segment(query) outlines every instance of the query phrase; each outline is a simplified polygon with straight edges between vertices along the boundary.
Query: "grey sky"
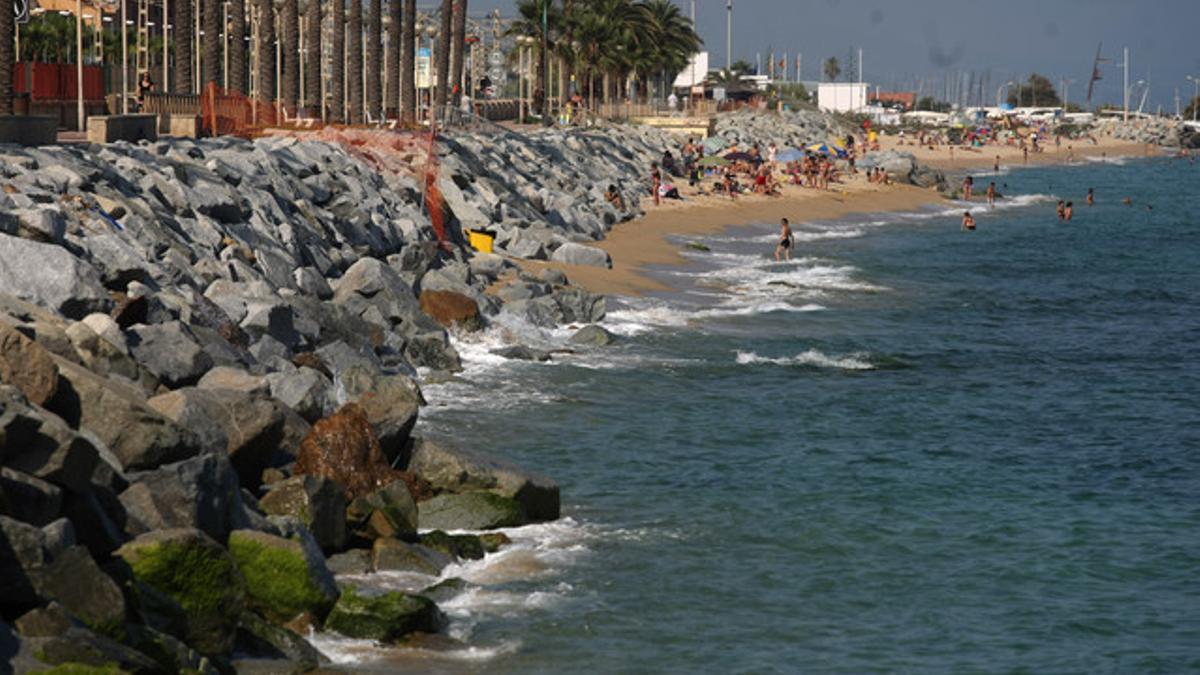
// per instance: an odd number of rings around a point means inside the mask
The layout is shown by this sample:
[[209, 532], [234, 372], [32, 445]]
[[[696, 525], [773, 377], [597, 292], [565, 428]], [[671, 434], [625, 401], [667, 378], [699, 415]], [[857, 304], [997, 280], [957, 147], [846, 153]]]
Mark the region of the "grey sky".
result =
[[[1200, 76], [1200, 0], [734, 0], [733, 56], [754, 63], [756, 52], [761, 53], [765, 69], [768, 51], [788, 52], [793, 63], [797, 50], [803, 54], [805, 79], [819, 79], [820, 62], [832, 55], [844, 63], [852, 48], [864, 48], [865, 80], [883, 85], [925, 82], [926, 88], [942, 93], [946, 74], [973, 70], [981, 76], [990, 68], [990, 98], [994, 99], [996, 88], [1016, 75], [1036, 71], [1048, 75], [1057, 83], [1062, 76], [1076, 80], [1070, 91], [1070, 100], [1081, 101], [1098, 41], [1103, 41], [1105, 55], [1119, 64], [1123, 45], [1131, 48], [1131, 80], [1147, 79], [1151, 86], [1147, 109], [1173, 110], [1177, 86], [1185, 106], [1194, 90], [1186, 75]], [[725, 63], [725, 0], [696, 0], [698, 29], [715, 67]], [[1103, 69], [1104, 79], [1097, 84], [1096, 101], [1118, 102], [1121, 96], [1121, 71], [1110, 64]], [[515, 0], [470, 0], [471, 14], [499, 8], [506, 16], [514, 14]], [[675, 0], [687, 13], [691, 0]]]

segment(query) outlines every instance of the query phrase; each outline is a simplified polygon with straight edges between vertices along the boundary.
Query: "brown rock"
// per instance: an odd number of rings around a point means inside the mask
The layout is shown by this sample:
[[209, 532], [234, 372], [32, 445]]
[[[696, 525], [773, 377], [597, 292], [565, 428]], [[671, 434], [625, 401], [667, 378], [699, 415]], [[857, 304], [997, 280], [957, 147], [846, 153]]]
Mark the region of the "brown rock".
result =
[[450, 291], [442, 291], [427, 290], [420, 293], [420, 309], [440, 324], [448, 328], [459, 326], [470, 331], [480, 330], [483, 326], [477, 303], [470, 297]]
[[358, 404], [350, 403], [315, 424], [302, 441], [293, 474], [307, 474], [326, 477], [342, 485], [345, 489], [349, 500], [370, 493], [395, 480], [398, 476], [386, 460], [364, 411]]
[[0, 322], [0, 382], [12, 384], [22, 391], [28, 400], [40, 406], [46, 405], [55, 395], [58, 385], [59, 371], [52, 357], [45, 349], [10, 325]]
[[292, 363], [297, 367], [308, 367], [322, 373], [331, 379], [334, 377], [321, 358], [313, 351], [297, 353], [292, 359]]

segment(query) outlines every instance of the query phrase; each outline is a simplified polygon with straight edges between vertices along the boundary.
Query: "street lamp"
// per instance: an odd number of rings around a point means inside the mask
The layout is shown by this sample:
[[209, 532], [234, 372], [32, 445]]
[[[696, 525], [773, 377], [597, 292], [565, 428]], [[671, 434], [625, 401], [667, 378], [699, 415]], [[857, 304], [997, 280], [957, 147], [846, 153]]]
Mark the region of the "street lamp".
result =
[[1197, 113], [1200, 108], [1200, 77], [1188, 75], [1187, 80], [1192, 81], [1195, 87], [1194, 97], [1192, 102], [1193, 114], [1193, 122], [1197, 122]]
[[1016, 83], [1010, 81], [1004, 84], [1003, 84], [997, 88], [997, 108], [1001, 108], [1001, 92], [1007, 88], [1012, 86]]

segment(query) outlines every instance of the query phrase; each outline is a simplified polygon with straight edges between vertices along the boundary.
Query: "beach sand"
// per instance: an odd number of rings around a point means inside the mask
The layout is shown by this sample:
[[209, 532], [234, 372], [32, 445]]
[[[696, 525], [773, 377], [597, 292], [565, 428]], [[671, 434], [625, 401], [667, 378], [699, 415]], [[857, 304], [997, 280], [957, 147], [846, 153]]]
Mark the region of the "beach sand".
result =
[[[946, 199], [935, 190], [902, 185], [870, 185], [861, 173], [827, 191], [787, 185], [780, 197], [749, 195], [733, 200], [723, 196], [698, 195], [684, 184], [679, 185], [684, 201], [665, 200], [657, 207], [650, 198], [641, 200], [646, 215], [615, 226], [602, 241], [591, 244], [610, 253], [613, 269], [539, 261], [513, 259], [522, 269], [535, 274], [548, 267], [564, 271], [572, 283], [599, 294], [634, 296], [671, 289], [645, 272], [648, 266], [686, 264], [682, 246], [668, 237], [704, 236], [719, 233], [727, 228], [759, 223], [777, 224], [780, 218], [787, 217], [794, 225], [814, 220], [836, 219], [855, 213], [910, 211]], [[947, 146], [919, 147], [909, 144], [898, 146], [898, 137], [882, 137], [881, 150], [894, 149], [913, 153], [919, 162], [945, 171], [953, 185], [957, 174], [972, 169], [991, 169], [999, 154], [1001, 167], [1023, 165], [1022, 151], [1017, 147], [992, 146], [976, 151], [957, 146], [952, 160]], [[1152, 151], [1149, 146], [1101, 137], [1096, 144], [1072, 142], [1074, 158], [1140, 156]], [[1068, 142], [1057, 148], [1051, 144], [1044, 152], [1030, 154], [1029, 164], [1068, 164]], [[505, 285], [515, 274], [500, 278], [492, 290]]]

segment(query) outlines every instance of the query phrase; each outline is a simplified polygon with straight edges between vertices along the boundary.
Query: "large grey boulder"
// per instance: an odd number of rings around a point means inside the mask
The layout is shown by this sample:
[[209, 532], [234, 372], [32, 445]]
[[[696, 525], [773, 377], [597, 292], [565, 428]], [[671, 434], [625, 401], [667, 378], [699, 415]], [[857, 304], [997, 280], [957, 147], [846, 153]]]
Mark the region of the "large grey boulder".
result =
[[437, 325], [421, 313], [417, 299], [411, 287], [398, 273], [382, 261], [374, 258], [362, 258], [353, 264], [338, 281], [332, 301], [351, 310], [358, 316], [372, 323], [388, 328], [397, 329], [406, 334], [421, 330], [438, 330]]
[[415, 540], [417, 531], [418, 517], [418, 509], [406, 483], [402, 480], [397, 480], [371, 493], [359, 497], [349, 504], [346, 510], [346, 520], [351, 532], [357, 539], [367, 541], [384, 538], [395, 538], [403, 540]]
[[372, 566], [375, 571], [397, 571], [416, 572], [433, 576], [439, 575], [445, 567], [453, 562], [453, 557], [424, 546], [393, 539], [382, 538], [374, 541], [372, 549]]
[[294, 370], [269, 373], [265, 379], [270, 391], [271, 396], [290, 408], [308, 422], [313, 423], [332, 412], [336, 405], [332, 383], [323, 373], [308, 367], [302, 367]]
[[186, 387], [148, 399], [147, 405], [183, 427], [193, 430], [200, 437], [204, 451], [226, 453], [238, 474], [241, 485], [253, 490], [259, 485], [262, 473], [279, 447], [284, 435], [285, 409], [281, 403], [263, 396], [226, 389], [202, 389], [194, 387]]
[[528, 521], [521, 505], [513, 499], [490, 492], [482, 492], [444, 493], [418, 504], [418, 518], [421, 529], [456, 530], [481, 530], [519, 526]]
[[308, 475], [298, 475], [271, 485], [268, 492], [259, 500], [259, 507], [266, 513], [273, 516], [290, 516], [296, 518], [311, 534], [321, 549], [328, 551], [340, 550], [345, 544], [347, 537], [347, 512], [345, 491], [336, 483], [326, 478]]
[[604, 250], [591, 246], [569, 242], [557, 248], [551, 256], [551, 260], [566, 264], [612, 268], [611, 256]]
[[175, 528], [197, 528], [217, 541], [225, 541], [230, 531], [248, 526], [248, 520], [234, 467], [223, 454], [205, 454], [192, 459], [167, 465], [152, 471], [129, 474], [130, 485], [119, 497], [128, 517], [125, 530], [133, 536], [156, 530]]
[[[525, 470], [506, 460], [480, 452], [461, 449], [420, 437], [413, 443], [412, 452], [406, 468], [430, 483], [435, 490], [445, 492], [463, 492], [488, 491], [520, 503], [528, 519], [537, 521], [558, 519], [560, 512], [560, 489], [554, 481], [542, 475]], [[434, 526], [422, 521], [421, 526], [426, 528]]]
[[95, 269], [60, 246], [42, 243], [0, 233], [0, 289], [19, 298], [56, 311], [70, 318], [79, 319], [93, 312], [105, 312], [111, 307], [112, 301], [102, 284], [99, 275]]
[[190, 431], [176, 424], [147, 406], [141, 390], [111, 378], [102, 378], [88, 370], [63, 359], [56, 359], [60, 373], [59, 392], [47, 407], [74, 428], [88, 431], [104, 444], [120, 462], [124, 470], [151, 469], [165, 463], [177, 461], [193, 456], [200, 448], [199, 439]]
[[394, 460], [408, 441], [411, 432], [417, 421], [419, 408], [425, 402], [416, 382], [405, 375], [386, 375], [361, 367], [354, 367], [345, 371], [339, 376], [338, 383], [348, 402], [355, 402], [363, 409], [389, 463]]
[[128, 339], [134, 359], [167, 386], [173, 388], [195, 384], [205, 372], [215, 365], [212, 358], [202, 347], [187, 325], [178, 320], [160, 324], [132, 326], [128, 332]]

